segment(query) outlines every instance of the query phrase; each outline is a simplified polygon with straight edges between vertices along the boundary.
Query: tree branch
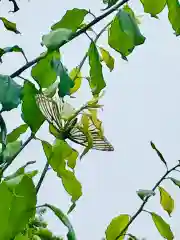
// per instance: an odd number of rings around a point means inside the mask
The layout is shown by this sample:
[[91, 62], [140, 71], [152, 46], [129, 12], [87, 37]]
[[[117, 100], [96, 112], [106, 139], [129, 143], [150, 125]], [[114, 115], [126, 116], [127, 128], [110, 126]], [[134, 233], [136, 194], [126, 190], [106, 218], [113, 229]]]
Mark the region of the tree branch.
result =
[[[147, 196], [149, 197], [146, 197], [140, 207], [137, 211], [131, 218], [129, 222], [119, 234], [115, 239], [116, 240], [117, 240], [123, 235], [124, 235], [125, 232], [128, 228], [134, 221], [139, 215], [143, 210], [144, 207], [148, 201], [151, 197], [152, 196]], [[176, 170], [177, 167], [180, 167], [180, 163], [178, 163], [178, 164], [174, 166], [174, 167], [169, 170], [166, 171], [166, 172], [159, 180], [152, 189], [152, 191], [155, 191], [160, 184], [161, 184], [163, 180], [165, 180], [168, 175], [173, 171]]]
[[36, 187], [36, 194], [37, 194], [40, 188], [45, 177], [49, 167], [49, 162], [47, 161], [44, 168], [40, 178]]
[[[95, 25], [102, 20], [108, 16], [122, 6], [130, 0], [123, 0], [111, 8], [106, 12], [103, 14], [99, 16], [95, 19], [93, 20], [83, 28], [71, 35], [70, 39], [67, 41], [63, 41], [59, 46], [59, 48], [71, 41], [77, 37], [84, 33], [90, 28]], [[40, 56], [29, 62], [20, 68], [12, 74], [11, 75], [10, 77], [13, 78], [17, 77], [19, 75], [24, 71], [36, 63], [41, 59], [44, 57]]]

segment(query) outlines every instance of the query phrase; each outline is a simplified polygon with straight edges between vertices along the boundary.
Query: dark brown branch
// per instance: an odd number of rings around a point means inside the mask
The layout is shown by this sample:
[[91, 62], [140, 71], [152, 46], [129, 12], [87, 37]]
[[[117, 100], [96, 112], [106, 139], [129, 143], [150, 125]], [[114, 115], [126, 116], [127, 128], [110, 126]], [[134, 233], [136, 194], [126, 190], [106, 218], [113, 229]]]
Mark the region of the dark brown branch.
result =
[[[106, 12], [103, 14], [99, 16], [95, 19], [93, 20], [83, 28], [71, 35], [70, 39], [67, 41], [63, 41], [59, 46], [59, 48], [66, 44], [77, 37], [84, 33], [90, 28], [95, 25], [102, 20], [108, 16], [122, 6], [130, 0], [123, 0], [111, 8]], [[24, 71], [36, 63], [41, 59], [43, 58], [42, 56], [40, 57], [38, 57], [33, 60], [20, 68], [15, 72], [12, 75], [11, 73], [11, 78], [17, 77], [19, 75]]]
[[[148, 201], [151, 197], [152, 196], [147, 196], [149, 197], [146, 197], [140, 207], [137, 211], [131, 218], [129, 222], [126, 226], [119, 234], [116, 238], [115, 240], [118, 240], [123, 234], [124, 236], [124, 234], [128, 228], [134, 221], [139, 215], [143, 210], [144, 207]], [[168, 175], [173, 171], [177, 169], [176, 168], [180, 167], [180, 163], [178, 163], [178, 164], [169, 170], [166, 171], [166, 172], [159, 180], [152, 189], [152, 191], [155, 191], [160, 184], [161, 184], [163, 180], [165, 180]]]

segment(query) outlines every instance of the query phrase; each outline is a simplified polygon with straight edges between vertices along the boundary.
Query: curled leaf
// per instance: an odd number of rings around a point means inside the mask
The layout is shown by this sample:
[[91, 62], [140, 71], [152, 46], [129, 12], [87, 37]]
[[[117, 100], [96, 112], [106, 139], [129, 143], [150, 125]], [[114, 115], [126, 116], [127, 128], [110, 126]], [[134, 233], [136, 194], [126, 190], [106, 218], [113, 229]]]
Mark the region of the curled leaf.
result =
[[154, 149], [161, 160], [165, 165], [167, 169], [167, 164], [161, 152], [156, 148], [155, 144], [151, 141], [150, 143], [152, 148]]
[[0, 17], [0, 21], [1, 19], [6, 29], [13, 32], [17, 34], [20, 34], [20, 32], [18, 31], [16, 27], [16, 23], [11, 22], [5, 18], [4, 17]]

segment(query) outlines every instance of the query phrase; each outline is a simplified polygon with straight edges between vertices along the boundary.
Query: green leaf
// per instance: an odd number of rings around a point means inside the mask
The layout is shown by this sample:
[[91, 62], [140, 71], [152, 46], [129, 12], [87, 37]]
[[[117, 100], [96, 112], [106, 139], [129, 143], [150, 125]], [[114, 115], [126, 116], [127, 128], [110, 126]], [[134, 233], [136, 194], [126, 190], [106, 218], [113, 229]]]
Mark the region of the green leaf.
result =
[[169, 10], [168, 15], [169, 20], [177, 36], [179, 36], [180, 34], [180, 5], [178, 0], [167, 0], [168, 10]]
[[74, 94], [81, 86], [82, 80], [82, 76], [80, 72], [79, 73], [79, 68], [75, 68], [70, 72], [69, 76], [74, 82], [74, 88], [73, 86], [70, 90], [70, 94]]
[[160, 201], [161, 205], [165, 211], [169, 214], [170, 217], [171, 215], [171, 214], [174, 209], [174, 201], [168, 192], [163, 188], [159, 186], [158, 188], [160, 193]]
[[8, 76], [4, 75], [0, 75], [0, 102], [2, 105], [2, 110], [5, 111], [9, 111], [14, 108], [17, 108], [20, 103], [20, 98], [22, 89], [21, 86], [16, 83], [13, 79]]
[[23, 89], [22, 106], [22, 117], [24, 121], [28, 124], [31, 129], [33, 133], [36, 133], [40, 127], [43, 123], [45, 119], [38, 107], [36, 103], [35, 96], [38, 92], [33, 84], [29, 82], [25, 82], [24, 85]]
[[173, 234], [170, 228], [169, 224], [168, 224], [163, 220], [161, 216], [157, 215], [157, 214], [152, 212], [151, 215], [154, 223], [157, 229], [162, 237], [168, 240], [173, 240], [174, 238]]
[[[25, 236], [20, 233], [20, 234], [17, 235], [14, 240], [31, 240], [26, 236]], [[35, 240], [34, 238], [33, 240]]]
[[2, 156], [4, 150], [5, 150], [7, 142], [7, 129], [6, 124], [1, 114], [0, 115], [0, 140], [2, 144], [2, 149], [0, 155], [0, 159], [1, 159], [0, 161], [3, 161]]
[[29, 165], [34, 163], [36, 162], [28, 162], [23, 166], [21, 167], [15, 172], [10, 175], [9, 175], [3, 179], [6, 181], [9, 180], [21, 175], [21, 177], [23, 173], [24, 174], [30, 177], [30, 178], [34, 177], [37, 173], [36, 169], [35, 171], [25, 173], [25, 168]]
[[0, 239], [3, 240], [9, 240], [15, 237], [18, 233], [24, 229], [30, 218], [34, 216], [35, 212], [36, 200], [36, 196], [35, 187], [32, 181], [29, 177], [24, 175], [8, 181], [3, 181], [0, 185], [0, 197], [1, 201], [0, 208], [0, 226], [1, 224]]
[[155, 192], [151, 190], [147, 190], [141, 189], [137, 191], [138, 196], [143, 200], [147, 197], [154, 196], [155, 194]]
[[49, 143], [45, 141], [41, 140], [41, 141], [43, 148], [45, 154], [47, 159], [50, 159], [52, 152], [52, 145]]
[[15, 129], [10, 133], [7, 135], [7, 141], [8, 143], [16, 141], [20, 136], [22, 134], [26, 132], [28, 128], [28, 125], [27, 124], [23, 124], [21, 125]]
[[24, 52], [22, 48], [21, 48], [17, 45], [16, 45], [12, 47], [7, 47], [3, 49], [0, 48], [0, 61], [2, 62], [1, 58], [4, 54], [12, 52], [18, 52], [22, 53], [22, 54], [26, 59]]
[[12, 158], [10, 157], [14, 156], [15, 153], [18, 152], [22, 145], [22, 141], [16, 141], [8, 143], [5, 150], [3, 154], [6, 160], [6, 158]]
[[180, 188], [180, 180], [175, 179], [175, 178], [170, 177], [167, 179], [170, 179], [174, 184]]
[[90, 47], [88, 53], [89, 58], [90, 72], [90, 86], [92, 90], [93, 95], [98, 95], [101, 91], [102, 89], [106, 87], [106, 83], [105, 83], [102, 71], [102, 66], [100, 62], [100, 57], [98, 51], [94, 42], [93, 41], [90, 45]]
[[68, 10], [64, 16], [63, 16], [61, 20], [54, 24], [51, 28], [53, 30], [55, 30], [60, 28], [71, 29], [73, 33], [74, 32], [76, 31], [83, 21], [85, 16], [87, 15], [88, 11], [84, 9], [79, 9], [75, 8], [71, 10]]
[[109, 4], [108, 5], [105, 9], [102, 10], [106, 10], [114, 5], [119, 1], [117, 0], [103, 0], [104, 5], [105, 4]]
[[114, 59], [110, 54], [108, 51], [101, 47], [99, 47], [100, 49], [102, 59], [105, 63], [106, 65], [110, 70], [111, 72], [114, 68]]
[[67, 95], [70, 95], [70, 89], [74, 87], [75, 84], [69, 76], [66, 69], [65, 68], [61, 62], [62, 61], [53, 60], [53, 62], [52, 63], [55, 70], [57, 74], [60, 78], [60, 82], [58, 86], [59, 91], [58, 92], [58, 93], [61, 98]]
[[49, 204], [45, 204], [44, 206], [45, 206], [52, 210], [59, 219], [68, 229], [67, 239], [70, 240], [76, 240], [76, 237], [75, 232], [72, 225], [71, 224], [67, 216], [58, 208], [54, 206]]
[[140, 0], [143, 5], [144, 9], [144, 12], [151, 14], [151, 16], [155, 17], [155, 16], [161, 12], [162, 12], [166, 5], [166, 0]]
[[111, 47], [122, 55], [122, 58], [126, 60], [126, 56], [127, 56], [132, 52], [136, 45], [137, 46], [143, 44], [145, 40], [145, 38], [141, 33], [139, 29], [138, 25], [136, 21], [129, 12], [123, 9], [118, 11], [118, 13], [114, 19], [109, 29], [109, 31], [108, 42]]
[[161, 152], [156, 148], [155, 144], [151, 141], [150, 143], [152, 148], [154, 149], [161, 160], [165, 165], [167, 169], [167, 164]]
[[53, 84], [55, 81], [57, 77], [57, 74], [53, 68], [51, 63], [53, 59], [60, 59], [60, 55], [59, 51], [52, 51], [54, 52], [50, 52], [44, 57], [46, 58], [41, 59], [32, 69], [31, 74], [34, 80], [38, 83], [41, 88], [46, 88]]
[[[127, 225], [130, 219], [130, 216], [126, 214], [122, 214], [117, 217], [113, 218], [111, 222], [107, 228], [105, 234], [106, 232], [106, 239], [109, 240], [115, 240], [115, 239], [119, 240], [124, 239], [124, 235], [123, 235], [118, 238], [117, 237], [121, 234], [121, 230], [122, 232], [123, 230]], [[127, 231], [123, 232], [123, 234], [127, 233], [125, 232]]]
[[1, 19], [3, 23], [5, 28], [8, 30], [13, 32], [17, 34], [19, 34], [21, 33], [17, 30], [16, 25], [15, 23], [9, 21], [5, 18], [4, 17], [0, 17], [0, 21]]
[[65, 141], [57, 139], [55, 145], [53, 145], [51, 157], [48, 159], [49, 163], [53, 169], [61, 179], [64, 187], [65, 189], [69, 194], [72, 198], [72, 201], [77, 201], [80, 197], [82, 194], [82, 188], [80, 183], [76, 178], [73, 171], [66, 170], [66, 161], [68, 161], [68, 165], [72, 168], [74, 168], [76, 163], [77, 156], [78, 156], [77, 152], [68, 145]]
[[46, 46], [49, 49], [47, 50], [51, 50], [51, 51], [59, 49], [59, 48], [63, 42], [68, 42], [72, 34], [72, 31], [68, 29], [64, 28], [59, 28], [59, 29], [52, 31], [48, 34], [47, 35], [43, 35], [42, 40], [42, 44]]

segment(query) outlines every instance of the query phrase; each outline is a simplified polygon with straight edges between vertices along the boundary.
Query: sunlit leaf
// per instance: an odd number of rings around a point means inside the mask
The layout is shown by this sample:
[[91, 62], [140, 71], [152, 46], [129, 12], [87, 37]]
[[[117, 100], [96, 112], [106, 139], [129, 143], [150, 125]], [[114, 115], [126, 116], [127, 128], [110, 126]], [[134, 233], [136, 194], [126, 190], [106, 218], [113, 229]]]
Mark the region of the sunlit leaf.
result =
[[[116, 240], [114, 239], [120, 240], [124, 239], [124, 233], [125, 235], [126, 231], [124, 231], [122, 236], [121, 237], [120, 235], [123, 230], [127, 225], [130, 219], [130, 216], [126, 214], [122, 214], [117, 217], [113, 218], [111, 222], [107, 228], [105, 234], [106, 232], [106, 239], [109, 240]], [[119, 238], [116, 237], [120, 236]]]
[[51, 51], [59, 49], [60, 45], [64, 42], [67, 42], [70, 38], [72, 34], [72, 31], [69, 29], [63, 28], [59, 28], [56, 30], [51, 31], [49, 34], [45, 35], [43, 35], [42, 40], [42, 44], [46, 46], [50, 51], [51, 49]]
[[151, 215], [154, 223], [157, 229], [163, 238], [167, 239], [168, 240], [173, 240], [174, 238], [173, 234], [170, 228], [169, 224], [166, 223], [161, 216], [157, 215], [157, 214], [152, 212]]
[[35, 96], [38, 92], [33, 84], [29, 82], [25, 82], [24, 85], [23, 89], [22, 106], [22, 117], [24, 121], [28, 124], [32, 131], [32, 132], [36, 133], [44, 121], [45, 119], [38, 107], [35, 100]]
[[110, 54], [108, 51], [101, 47], [100, 46], [100, 50], [102, 59], [110, 70], [111, 72], [114, 68], [114, 59]]
[[41, 59], [32, 69], [31, 74], [33, 78], [41, 87], [42, 88], [46, 88], [50, 86], [50, 85], [54, 83], [57, 77], [57, 73], [56, 72], [52, 66], [51, 61], [54, 59], [59, 59], [60, 57], [59, 51], [55, 51], [48, 53], [45, 58]]
[[144, 12], [148, 13], [155, 17], [158, 14], [165, 8], [166, 4], [166, 0], [140, 0], [143, 5], [144, 9]]
[[175, 178], [170, 177], [167, 179], [170, 179], [174, 184], [180, 188], [180, 180], [175, 179]]
[[137, 191], [138, 196], [139, 196], [143, 201], [145, 197], [148, 197], [156, 195], [155, 194], [155, 192], [151, 190], [147, 190], [141, 189]]
[[55, 23], [51, 28], [53, 30], [55, 30], [61, 28], [70, 29], [74, 32], [76, 31], [83, 21], [85, 16], [87, 15], [88, 11], [84, 9], [79, 9], [75, 8], [71, 10], [68, 10], [66, 13], [59, 22]]
[[154, 149], [161, 160], [165, 165], [167, 169], [167, 164], [161, 152], [156, 148], [155, 144], [151, 141], [150, 143], [152, 148]]
[[1, 19], [6, 29], [13, 32], [17, 34], [19, 34], [21, 33], [17, 30], [16, 25], [15, 23], [11, 22], [5, 18], [4, 17], [0, 17], [0, 21]]
[[133, 10], [132, 11], [132, 7], [131, 9], [127, 3], [125, 6], [124, 4], [123, 10], [130, 14], [133, 19], [134, 19], [137, 24], [140, 24], [141, 23], [140, 18], [141, 17], [143, 16], [136, 16]]
[[22, 134], [26, 132], [28, 128], [28, 125], [27, 124], [23, 124], [13, 130], [12, 132], [7, 135], [7, 142], [10, 142], [8, 143], [16, 141], [20, 136]]
[[76, 237], [73, 227], [70, 222], [67, 216], [58, 208], [54, 206], [49, 204], [45, 204], [45, 206], [52, 210], [54, 213], [64, 225], [68, 228], [67, 239], [70, 240], [76, 240]]
[[[20, 177], [17, 177], [8, 181], [3, 181], [0, 185], [0, 197], [1, 201], [0, 208], [0, 226], [1, 224], [0, 239], [3, 240], [9, 240], [13, 239], [18, 233], [24, 229], [30, 218], [34, 216], [35, 212], [36, 200], [36, 194], [35, 187], [32, 181], [32, 179], [25, 175]], [[16, 220], [20, 219], [20, 221]]]
[[79, 198], [82, 194], [81, 185], [79, 181], [75, 178], [74, 172], [72, 172], [66, 169], [66, 161], [68, 161], [68, 165], [72, 168], [74, 168], [76, 163], [76, 159], [78, 156], [77, 152], [68, 145], [65, 141], [57, 139], [55, 144], [53, 146], [52, 151], [52, 155], [49, 161], [50, 164], [53, 169], [62, 180], [63, 185], [65, 189], [69, 194], [72, 198], [72, 201], [75, 201], [79, 199]]
[[74, 82], [74, 88], [73, 86], [70, 90], [70, 94], [74, 94], [80, 87], [82, 82], [82, 77], [80, 71], [79, 73], [79, 68], [75, 68], [70, 72], [69, 76]]
[[4, 75], [0, 75], [0, 102], [2, 105], [3, 111], [9, 111], [14, 108], [18, 108], [17, 107], [20, 103], [20, 98], [22, 89], [21, 86], [16, 83], [13, 79], [8, 76]]
[[92, 42], [89, 49], [88, 54], [89, 58], [90, 72], [90, 86], [92, 90], [93, 95], [98, 95], [101, 91], [102, 89], [106, 87], [106, 83], [105, 83], [102, 71], [102, 66], [100, 62], [100, 57], [96, 46], [94, 42]]
[[169, 214], [170, 217], [171, 215], [171, 214], [174, 209], [174, 201], [168, 192], [163, 188], [159, 186], [158, 188], [160, 193], [160, 201], [161, 205], [165, 211]]
[[180, 35], [180, 4], [178, 0], [167, 0], [168, 10], [169, 10], [168, 15], [169, 20], [177, 36]]
[[52, 152], [52, 145], [49, 143], [45, 141], [41, 140], [41, 141], [43, 148], [45, 154], [47, 159], [49, 160], [51, 156]]
[[74, 81], [72, 81], [72, 80], [69, 76], [66, 69], [65, 68], [61, 62], [61, 61], [54, 60], [52, 63], [55, 70], [57, 74], [60, 78], [60, 82], [58, 86], [59, 91], [58, 92], [58, 93], [61, 98], [67, 95], [70, 95], [70, 89], [74, 87]]
[[[31, 240], [28, 238], [29, 237], [21, 234], [18, 234], [15, 238], [14, 240]], [[37, 239], [32, 239], [35, 240]]]
[[112, 48], [120, 53], [121, 53], [123, 59], [126, 59], [126, 55], [127, 56], [132, 52], [136, 45], [137, 46], [143, 44], [145, 40], [145, 38], [141, 33], [139, 29], [138, 25], [136, 21], [129, 12], [123, 9], [118, 11], [118, 13], [114, 19], [109, 29], [108, 43]]

